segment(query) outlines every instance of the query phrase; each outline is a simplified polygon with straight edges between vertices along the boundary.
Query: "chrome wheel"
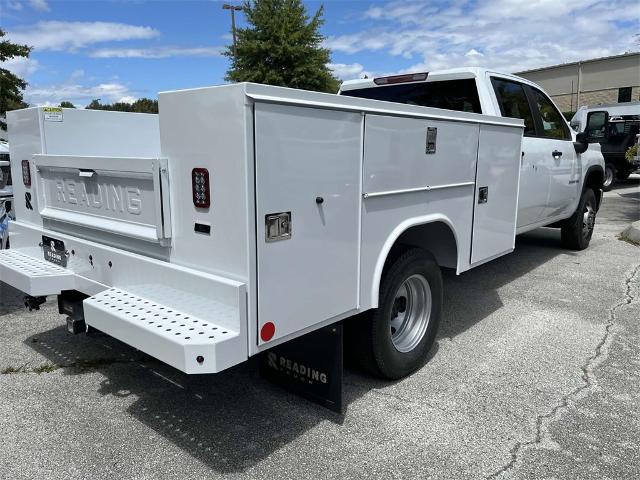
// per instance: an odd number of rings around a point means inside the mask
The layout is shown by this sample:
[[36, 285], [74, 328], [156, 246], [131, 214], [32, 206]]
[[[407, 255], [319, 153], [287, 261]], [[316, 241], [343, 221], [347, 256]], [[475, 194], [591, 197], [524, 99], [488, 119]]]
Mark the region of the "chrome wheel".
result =
[[613, 169], [609, 166], [605, 166], [605, 173], [604, 177], [603, 186], [604, 188], [608, 188], [612, 186], [614, 179], [615, 173]]
[[594, 207], [590, 202], [585, 205], [585, 209], [583, 213], [582, 228], [582, 233], [584, 238], [587, 239], [590, 237], [593, 231], [595, 222], [596, 214]]
[[399, 351], [403, 353], [412, 351], [423, 339], [429, 323], [432, 307], [432, 298], [431, 289], [425, 277], [419, 274], [414, 274], [403, 282], [396, 292], [391, 312], [390, 332], [393, 345]]

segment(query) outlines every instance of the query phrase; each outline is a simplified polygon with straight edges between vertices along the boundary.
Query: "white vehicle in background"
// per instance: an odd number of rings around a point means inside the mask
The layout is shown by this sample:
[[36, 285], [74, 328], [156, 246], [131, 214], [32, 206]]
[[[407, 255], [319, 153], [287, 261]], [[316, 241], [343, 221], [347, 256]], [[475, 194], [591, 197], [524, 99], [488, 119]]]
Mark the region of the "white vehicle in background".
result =
[[584, 131], [587, 115], [593, 111], [606, 111], [609, 117], [607, 138], [600, 142], [602, 152], [605, 162], [605, 175], [603, 183], [603, 189], [608, 192], [617, 181], [624, 181], [635, 171], [640, 167], [636, 161], [626, 159], [626, 151], [637, 142], [637, 136], [640, 132], [640, 101], [615, 104], [606, 104], [590, 106], [584, 106], [579, 109], [571, 120], [572, 127], [578, 132]]
[[571, 127], [578, 133], [585, 130], [587, 114], [591, 111], [606, 111], [610, 117], [629, 115], [638, 115], [640, 111], [640, 101], [635, 101], [633, 102], [602, 104], [587, 106], [583, 106], [578, 109], [570, 121]]
[[574, 250], [588, 247], [601, 197], [604, 161], [596, 144], [600, 129], [576, 136], [545, 92], [526, 80], [492, 71], [472, 68], [347, 82], [338, 96], [248, 83], [159, 93], [160, 116], [97, 111], [32, 108], [8, 113], [17, 219], [11, 223], [12, 249], [0, 254], [0, 279], [26, 293], [28, 306], [35, 307], [48, 295], [57, 295], [71, 332], [94, 327], [185, 372], [214, 374], [275, 346], [361, 313], [370, 312], [353, 325], [357, 330], [356, 354], [376, 374], [390, 379], [403, 377], [422, 365], [434, 341], [443, 310], [441, 268], [452, 268], [459, 274], [514, 250], [516, 234], [553, 223], [562, 229], [562, 244]]
[[0, 249], [4, 249], [8, 247], [8, 223], [11, 218], [12, 212], [13, 191], [9, 155], [9, 147], [7, 142], [0, 140]]

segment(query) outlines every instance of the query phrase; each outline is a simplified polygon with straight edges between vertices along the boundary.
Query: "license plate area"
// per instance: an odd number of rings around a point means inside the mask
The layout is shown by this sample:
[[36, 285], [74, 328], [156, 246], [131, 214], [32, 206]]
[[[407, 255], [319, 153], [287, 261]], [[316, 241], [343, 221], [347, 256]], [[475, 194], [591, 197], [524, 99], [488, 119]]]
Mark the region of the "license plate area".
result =
[[66, 267], [68, 258], [66, 252], [65, 246], [63, 241], [42, 235], [42, 240], [44, 259], [59, 266]]

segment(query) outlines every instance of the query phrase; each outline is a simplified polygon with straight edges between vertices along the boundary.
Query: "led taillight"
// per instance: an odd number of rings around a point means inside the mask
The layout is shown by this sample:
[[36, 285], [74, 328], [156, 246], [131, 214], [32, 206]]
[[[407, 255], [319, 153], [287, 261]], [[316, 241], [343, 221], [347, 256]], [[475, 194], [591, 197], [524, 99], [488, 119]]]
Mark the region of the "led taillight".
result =
[[29, 161], [27, 160], [22, 160], [21, 164], [22, 168], [22, 172], [23, 182], [25, 186], [30, 187], [31, 185], [31, 178]]
[[210, 208], [210, 190], [209, 173], [206, 168], [194, 168], [192, 171], [192, 192], [194, 205], [199, 208]]

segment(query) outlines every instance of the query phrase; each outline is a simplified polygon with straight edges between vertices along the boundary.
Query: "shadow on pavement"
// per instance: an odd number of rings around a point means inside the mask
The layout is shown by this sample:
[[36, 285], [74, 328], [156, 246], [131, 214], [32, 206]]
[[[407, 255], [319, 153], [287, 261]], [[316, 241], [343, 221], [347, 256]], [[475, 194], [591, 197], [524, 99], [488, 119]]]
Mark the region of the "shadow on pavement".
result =
[[438, 338], [452, 338], [464, 332], [503, 306], [498, 293], [499, 288], [526, 274], [560, 254], [571, 255], [576, 254], [563, 248], [560, 243], [560, 230], [544, 228], [516, 237], [516, 250], [512, 253], [499, 258], [457, 276], [454, 270], [445, 270], [443, 275], [444, 285], [444, 310]]
[[24, 294], [3, 282], [0, 280], [0, 315], [5, 315], [17, 311], [26, 309], [25, 308], [23, 301]]
[[[61, 326], [26, 338], [24, 342], [53, 363], [64, 367], [64, 373], [70, 375], [99, 371], [105, 377], [96, 388], [101, 395], [117, 397], [132, 397], [137, 399], [127, 407], [127, 413], [217, 472], [224, 473], [242, 472], [255, 465], [326, 420], [341, 424], [345, 418], [276, 388], [258, 375], [258, 360], [254, 358], [243, 364], [216, 375], [189, 376], [159, 362], [108, 336], [69, 335]], [[502, 306], [497, 289], [566, 251], [561, 249], [558, 231], [542, 229], [517, 239], [517, 252], [458, 276], [448, 271], [445, 275], [445, 314], [439, 338], [457, 336]], [[347, 371], [344, 396], [347, 407], [371, 390], [389, 385], [390, 383], [362, 375], [356, 371]], [[437, 342], [429, 356], [434, 356], [438, 350]]]

